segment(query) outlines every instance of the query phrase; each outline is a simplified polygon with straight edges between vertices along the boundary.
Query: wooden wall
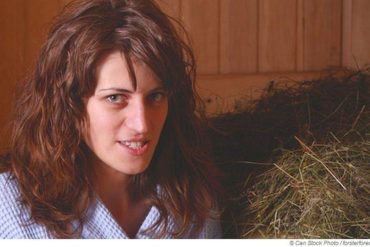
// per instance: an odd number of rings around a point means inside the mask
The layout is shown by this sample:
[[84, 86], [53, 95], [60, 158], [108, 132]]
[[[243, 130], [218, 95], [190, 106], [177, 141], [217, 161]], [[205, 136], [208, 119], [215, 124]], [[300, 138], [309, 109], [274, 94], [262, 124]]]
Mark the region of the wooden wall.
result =
[[259, 93], [269, 81], [287, 77], [297, 80], [310, 79], [320, 76], [325, 70], [343, 67], [357, 67], [361, 68], [370, 64], [370, 1], [366, 0], [157, 0], [166, 11], [176, 18], [182, 20], [192, 39], [198, 62], [199, 82], [200, 92], [208, 103], [208, 112], [213, 113], [227, 111], [231, 109], [236, 99], [245, 96], [258, 97]]
[[[201, 95], [207, 102], [209, 114], [230, 110], [238, 97], [257, 97], [259, 92], [269, 81], [287, 77], [298, 80], [317, 77], [330, 67], [362, 67], [368, 65], [370, 61], [370, 2], [366, 0], [156, 0], [165, 12], [174, 17], [181, 20], [190, 34], [198, 63], [198, 83]], [[8, 123], [16, 86], [32, 67], [50, 24], [57, 13], [71, 0], [0, 0], [0, 70], [1, 74], [0, 81], [0, 148], [7, 146], [7, 138], [9, 131]]]

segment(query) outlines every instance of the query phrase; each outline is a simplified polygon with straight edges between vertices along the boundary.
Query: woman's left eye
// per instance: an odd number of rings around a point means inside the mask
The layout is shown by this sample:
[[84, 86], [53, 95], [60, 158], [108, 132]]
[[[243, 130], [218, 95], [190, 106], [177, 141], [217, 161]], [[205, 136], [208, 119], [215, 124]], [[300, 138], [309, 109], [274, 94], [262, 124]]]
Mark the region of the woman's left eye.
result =
[[166, 96], [167, 95], [163, 92], [157, 92], [150, 95], [150, 100], [153, 102], [159, 102], [163, 100]]

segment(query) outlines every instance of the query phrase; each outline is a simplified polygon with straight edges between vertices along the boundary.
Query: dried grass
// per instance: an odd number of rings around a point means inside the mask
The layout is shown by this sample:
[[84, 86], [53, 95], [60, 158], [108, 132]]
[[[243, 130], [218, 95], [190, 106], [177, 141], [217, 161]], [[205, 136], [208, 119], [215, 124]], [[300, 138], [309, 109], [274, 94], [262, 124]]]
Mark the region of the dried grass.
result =
[[370, 69], [358, 71], [337, 71], [330, 75], [316, 80], [299, 82], [283, 81], [271, 83], [258, 101], [245, 100], [236, 102], [235, 111], [211, 119], [213, 126], [210, 130], [214, 156], [218, 165], [225, 175], [224, 185], [229, 196], [225, 201], [225, 210], [222, 216], [224, 233], [226, 238], [253, 238], [258, 237], [281, 238], [285, 237], [310, 238], [369, 238], [370, 186], [370, 141]]
[[280, 238], [370, 238], [370, 136], [364, 139], [356, 134], [356, 138], [348, 142], [340, 141], [336, 137], [325, 144], [307, 146], [301, 141], [302, 148], [293, 151], [284, 149], [281, 156], [274, 164], [274, 168], [260, 175], [253, 180], [257, 183], [252, 187], [243, 186], [245, 193], [241, 194], [240, 202], [244, 201], [244, 210], [240, 211], [239, 225], [239, 236], [243, 238], [259, 237]]

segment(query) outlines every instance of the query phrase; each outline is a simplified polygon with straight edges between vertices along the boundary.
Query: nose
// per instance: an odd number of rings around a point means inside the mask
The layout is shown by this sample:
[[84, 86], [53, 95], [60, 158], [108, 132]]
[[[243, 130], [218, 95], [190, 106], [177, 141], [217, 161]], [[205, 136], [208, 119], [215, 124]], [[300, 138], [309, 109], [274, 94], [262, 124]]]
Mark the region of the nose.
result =
[[138, 99], [137, 99], [128, 107], [125, 122], [126, 122], [126, 126], [136, 134], [146, 134], [148, 131], [149, 123], [148, 110], [145, 104], [144, 100]]

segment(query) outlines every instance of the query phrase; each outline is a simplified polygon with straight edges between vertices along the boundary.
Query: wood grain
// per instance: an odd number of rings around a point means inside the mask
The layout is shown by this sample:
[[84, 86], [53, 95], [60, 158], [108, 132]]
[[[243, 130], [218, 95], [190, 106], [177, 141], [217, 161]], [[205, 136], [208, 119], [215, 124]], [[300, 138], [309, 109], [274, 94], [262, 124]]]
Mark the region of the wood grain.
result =
[[342, 60], [341, 62], [343, 67], [353, 67], [354, 63], [354, 61], [352, 55], [353, 54], [352, 49], [352, 4], [353, 6], [352, 0], [343, 0], [343, 5], [342, 26]]
[[306, 71], [315, 70], [321, 70], [333, 67], [341, 66], [341, 43], [342, 37], [341, 33], [342, 13], [342, 1], [338, 0], [304, 0], [304, 16], [305, 20], [304, 27], [304, 68]]
[[0, 62], [0, 104], [1, 108], [0, 115], [0, 153], [9, 145], [10, 129], [9, 123], [11, 116], [16, 84], [24, 77], [24, 58], [23, 53], [24, 49], [24, 18], [23, 20], [24, 15], [23, 0], [14, 0], [10, 1], [0, 1], [0, 33], [1, 35], [0, 50], [1, 57]]
[[219, 0], [187, 0], [182, 2], [182, 11], [185, 27], [188, 31], [192, 40], [198, 67], [198, 72], [201, 74], [219, 74], [219, 52], [218, 54], [219, 46]]
[[68, 4], [73, 0], [57, 0], [58, 4], [59, 10], [60, 11]]
[[260, 0], [259, 15], [259, 72], [286, 71], [294, 71], [296, 67], [296, 34], [296, 14], [296, 0]]
[[160, 6], [161, 10], [171, 17], [179, 20], [181, 17], [181, 0], [156, 0], [155, 2]]
[[34, 64], [39, 52], [41, 46], [45, 41], [48, 30], [50, 27], [54, 18], [55, 18], [59, 11], [59, 5], [58, 1], [42, 0], [34, 0], [30, 1], [26, 0], [24, 4], [25, 10], [25, 43], [24, 41], [25, 51], [24, 55], [25, 57], [25, 63], [27, 67], [26, 69], [30, 69]]
[[297, 0], [297, 24], [296, 28], [297, 32], [296, 43], [297, 46], [296, 51], [296, 71], [304, 71], [304, 0]]
[[352, 16], [352, 30], [351, 35], [352, 41], [351, 39], [352, 57], [353, 65], [359, 68], [362, 68], [370, 66], [370, 5], [370, 1], [366, 0], [353, 0], [352, 10], [354, 14]]
[[211, 116], [232, 111], [238, 103], [241, 101], [257, 99], [266, 88], [271, 81], [279, 82], [284, 81], [288, 85], [294, 81], [311, 80], [319, 78], [327, 74], [327, 72], [322, 71], [320, 72], [278, 73], [250, 74], [240, 74], [216, 76], [199, 76], [197, 86], [200, 95], [206, 103], [207, 114]]
[[220, 19], [220, 70], [221, 74], [240, 73], [252, 73], [257, 71], [257, 17], [258, 19], [257, 10], [258, 4], [257, 0], [221, 0]]

